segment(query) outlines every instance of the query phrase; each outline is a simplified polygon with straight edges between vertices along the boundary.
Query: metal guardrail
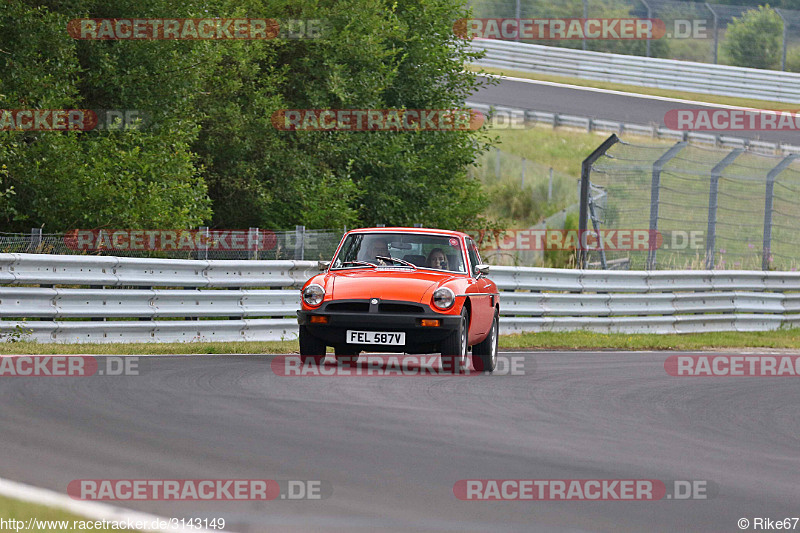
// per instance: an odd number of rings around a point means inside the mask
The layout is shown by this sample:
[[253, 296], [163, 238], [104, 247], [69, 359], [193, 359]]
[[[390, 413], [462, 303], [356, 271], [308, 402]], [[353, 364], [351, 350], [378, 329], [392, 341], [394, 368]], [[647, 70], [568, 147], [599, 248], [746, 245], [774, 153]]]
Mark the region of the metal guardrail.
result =
[[[256, 341], [292, 339], [298, 334], [295, 313], [299, 306], [299, 287], [318, 270], [314, 261], [206, 261], [141, 259], [30, 254], [0, 254], [0, 335], [18, 332], [35, 341], [68, 343], [232, 341]], [[649, 333], [675, 333], [705, 331], [766, 331], [784, 326], [800, 326], [800, 273], [749, 271], [608, 271], [507, 267], [493, 267], [490, 276], [501, 290], [501, 332], [590, 330], [600, 332]]]
[[724, 96], [732, 96], [790, 103], [800, 103], [800, 73], [794, 73], [673, 60], [587, 51], [487, 39], [473, 39], [470, 44], [475, 51], [486, 51], [486, 56], [475, 63], [480, 66], [511, 69], [526, 72], [553, 74], [600, 81]]
[[646, 136], [658, 139], [666, 139], [678, 141], [686, 141], [723, 148], [746, 149], [757, 153], [786, 155], [800, 152], [800, 146], [769, 142], [738, 137], [696, 132], [672, 130], [655, 124], [647, 125], [625, 123], [566, 114], [545, 112], [534, 110], [491, 105], [466, 101], [466, 106], [486, 114], [492, 120], [502, 115], [501, 127], [519, 127], [528, 124], [546, 124], [555, 127], [569, 127], [582, 129], [589, 131]]

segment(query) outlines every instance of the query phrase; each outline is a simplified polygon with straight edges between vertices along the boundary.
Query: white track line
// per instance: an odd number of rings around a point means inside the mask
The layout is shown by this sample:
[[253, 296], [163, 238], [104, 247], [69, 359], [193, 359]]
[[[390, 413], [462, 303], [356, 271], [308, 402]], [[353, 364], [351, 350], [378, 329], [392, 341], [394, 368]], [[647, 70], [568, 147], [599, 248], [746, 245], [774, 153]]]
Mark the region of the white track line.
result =
[[537, 85], [541, 85], [609, 94], [649, 100], [655, 100], [690, 105], [724, 109], [752, 111], [766, 111], [762, 109], [719, 104], [659, 96], [649, 95], [591, 87], [537, 80], [484, 73], [481, 76]]
[[[121, 522], [139, 522], [151, 524], [155, 521], [162, 521], [169, 522], [168, 518], [148, 514], [126, 509], [105, 503], [77, 500], [73, 499], [66, 495], [52, 491], [6, 479], [0, 477], [0, 495], [10, 498], [27, 502], [59, 509], [93, 520], [101, 520]], [[195, 533], [204, 532], [211, 533], [209, 529], [176, 527], [164, 529], [146, 529], [146, 531]]]

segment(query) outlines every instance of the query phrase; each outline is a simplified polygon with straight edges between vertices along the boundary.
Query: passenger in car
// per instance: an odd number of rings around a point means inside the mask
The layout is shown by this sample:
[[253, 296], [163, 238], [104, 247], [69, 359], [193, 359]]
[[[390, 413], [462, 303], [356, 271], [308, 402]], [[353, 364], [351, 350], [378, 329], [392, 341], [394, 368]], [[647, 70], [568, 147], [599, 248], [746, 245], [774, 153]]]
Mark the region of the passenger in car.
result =
[[449, 270], [448, 260], [444, 252], [441, 248], [434, 248], [429, 254], [426, 263], [426, 267], [431, 268], [445, 270]]

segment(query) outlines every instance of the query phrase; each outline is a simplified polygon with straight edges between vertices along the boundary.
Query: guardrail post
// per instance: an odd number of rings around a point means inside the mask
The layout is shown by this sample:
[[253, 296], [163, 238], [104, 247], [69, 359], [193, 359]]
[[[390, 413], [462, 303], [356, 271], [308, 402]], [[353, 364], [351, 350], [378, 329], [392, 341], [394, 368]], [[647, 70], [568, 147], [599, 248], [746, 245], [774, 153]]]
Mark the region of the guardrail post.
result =
[[683, 149], [689, 143], [683, 142], [678, 142], [672, 147], [653, 164], [651, 187], [651, 199], [650, 214], [649, 251], [647, 263], [647, 270], [651, 270], [655, 269], [656, 263], [656, 250], [654, 241], [658, 227], [659, 202], [660, 190], [660, 178], [663, 167]]
[[587, 229], [589, 202], [591, 168], [595, 161], [605, 154], [613, 145], [620, 141], [616, 134], [612, 134], [609, 138], [604, 141], [599, 147], [582, 162], [581, 178], [580, 185], [579, 229], [579, 236], [578, 268], [584, 269], [588, 260], [588, 250], [583, 250], [584, 235]]
[[777, 177], [783, 171], [795, 160], [800, 157], [800, 154], [791, 154], [785, 158], [767, 174], [765, 201], [764, 220], [762, 256], [762, 270], [769, 270], [771, 242], [773, 206], [774, 194], [774, 184]]
[[294, 256], [295, 260], [304, 260], [304, 246], [305, 226], [301, 225], [296, 225], [295, 234], [295, 251]]
[[710, 270], [714, 268], [715, 256], [716, 225], [716, 220], [718, 201], [718, 194], [719, 180], [724, 169], [728, 167], [745, 150], [739, 149], [735, 149], [730, 153], [719, 163], [712, 169], [711, 176], [709, 194], [708, 221], [707, 232], [706, 263], [706, 269]]

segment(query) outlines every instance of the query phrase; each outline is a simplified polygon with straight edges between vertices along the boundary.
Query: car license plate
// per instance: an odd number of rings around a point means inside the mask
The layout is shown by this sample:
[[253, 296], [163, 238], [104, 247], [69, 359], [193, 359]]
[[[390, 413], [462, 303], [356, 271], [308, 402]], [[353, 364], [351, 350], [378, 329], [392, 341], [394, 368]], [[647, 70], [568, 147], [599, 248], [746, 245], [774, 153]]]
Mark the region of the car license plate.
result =
[[405, 345], [405, 332], [384, 332], [364, 331], [346, 330], [348, 344], [368, 344], [391, 345]]

